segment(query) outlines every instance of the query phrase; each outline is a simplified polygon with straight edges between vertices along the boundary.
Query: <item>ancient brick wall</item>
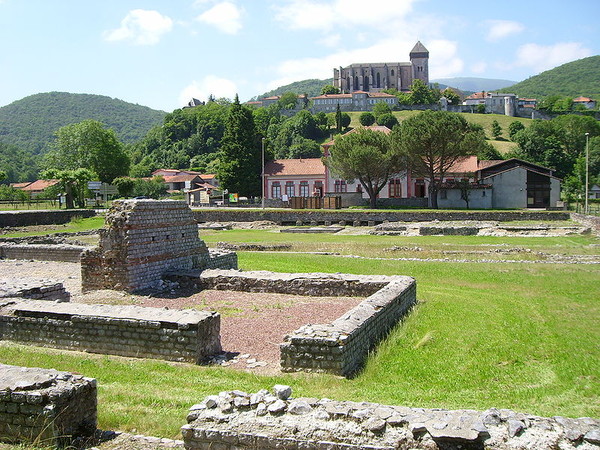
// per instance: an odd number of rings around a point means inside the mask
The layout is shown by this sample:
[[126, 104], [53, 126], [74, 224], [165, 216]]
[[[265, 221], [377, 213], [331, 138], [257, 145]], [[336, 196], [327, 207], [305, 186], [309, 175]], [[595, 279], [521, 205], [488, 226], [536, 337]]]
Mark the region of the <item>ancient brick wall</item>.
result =
[[98, 248], [84, 252], [81, 257], [83, 290], [102, 289], [113, 289], [133, 291], [151, 287], [162, 278], [166, 272], [180, 270], [189, 270], [203, 267], [210, 258], [205, 243], [199, 239], [197, 224], [188, 206], [182, 201], [132, 200], [121, 200], [114, 202], [106, 217], [107, 228], [100, 230], [100, 240]]
[[0, 441], [33, 443], [41, 447], [50, 447], [67, 444], [75, 437], [93, 435], [96, 429], [97, 417], [97, 395], [96, 380], [69, 373], [46, 369], [28, 368], [0, 364]]
[[44, 279], [2, 278], [0, 281], [0, 299], [5, 298], [21, 298], [65, 302], [70, 301], [70, 293], [65, 288], [62, 282], [58, 282], [51, 280]]
[[299, 371], [328, 372], [348, 377], [354, 375], [362, 366], [370, 351], [402, 318], [416, 302], [416, 283], [413, 278], [401, 276], [368, 276], [344, 274], [309, 273], [278, 273], [262, 271], [247, 272], [230, 270], [208, 270], [200, 273], [200, 286], [204, 289], [235, 290], [249, 292], [266, 292], [299, 295], [342, 296], [368, 296], [365, 300], [330, 324], [306, 325], [288, 335], [280, 347], [281, 355], [281, 367], [283, 371]]
[[124, 356], [149, 358], [200, 363], [208, 357], [221, 351], [220, 336], [220, 315], [215, 312], [188, 310], [171, 310], [134, 306], [92, 305], [72, 303], [55, 303], [40, 301], [5, 299], [0, 305], [0, 339], [41, 346]]
[[412, 408], [364, 402], [337, 401], [325, 399], [291, 397], [291, 389], [287, 386], [275, 386], [272, 392], [265, 390], [250, 394], [236, 390], [209, 396], [191, 408], [187, 418], [188, 424], [181, 429], [186, 449], [219, 449], [224, 450], [285, 448], [318, 450], [325, 449], [347, 450], [370, 449], [388, 450], [403, 449], [427, 450], [444, 449], [483, 449], [496, 450], [521, 449], [552, 450], [556, 449], [587, 450], [597, 449], [600, 442], [600, 420], [588, 418], [573, 419], [561, 417], [546, 418], [504, 409], [489, 409], [485, 411]]
[[47, 261], [80, 262], [80, 256], [87, 247], [74, 245], [67, 245], [63, 244], [59, 245], [45, 244], [24, 244], [0, 243], [0, 258], [5, 259], [34, 260]]
[[78, 209], [76, 210], [47, 210], [25, 211], [4, 211], [0, 212], [0, 228], [5, 227], [12, 227], [36, 225], [62, 224], [67, 223], [75, 217], [79, 217], [86, 218], [95, 216], [95, 210]]

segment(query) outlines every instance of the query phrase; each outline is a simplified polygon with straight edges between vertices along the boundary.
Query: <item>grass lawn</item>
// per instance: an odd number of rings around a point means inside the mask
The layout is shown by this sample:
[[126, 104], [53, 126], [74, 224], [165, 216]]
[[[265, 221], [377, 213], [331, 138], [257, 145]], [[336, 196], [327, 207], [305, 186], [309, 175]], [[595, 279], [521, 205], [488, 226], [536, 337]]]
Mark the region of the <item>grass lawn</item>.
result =
[[93, 230], [101, 228], [104, 224], [104, 215], [98, 215], [90, 218], [73, 218], [68, 224], [49, 226], [42, 231], [34, 227], [27, 231], [12, 232], [0, 235], [3, 237], [19, 237], [46, 234], [51, 234], [68, 232], [70, 233]]
[[[291, 384], [296, 396], [325, 397], [344, 400], [361, 400], [417, 407], [467, 408], [484, 409], [491, 407], [508, 408], [540, 415], [600, 416], [600, 307], [600, 268], [596, 265], [576, 265], [521, 263], [471, 263], [416, 261], [370, 260], [310, 254], [239, 252], [240, 268], [247, 270], [269, 270], [285, 272], [338, 272], [364, 274], [397, 274], [414, 276], [417, 280], [419, 303], [405, 321], [397, 327], [370, 357], [365, 369], [356, 378], [349, 380], [329, 375], [285, 374], [267, 377], [226, 368], [212, 368], [157, 361], [140, 360], [37, 348], [8, 343], [0, 343], [0, 362], [79, 372], [99, 380], [99, 427], [175, 438], [184, 422], [187, 408], [207, 395], [230, 389], [253, 391], [278, 383]], [[303, 251], [314, 248], [356, 254], [388, 256], [383, 249], [392, 245], [422, 247], [433, 253], [449, 248], [467, 251], [495, 246], [521, 246], [550, 252], [583, 254], [598, 251], [598, 240], [590, 236], [572, 236], [561, 238], [421, 237], [314, 235], [291, 235], [255, 230], [234, 230], [219, 232], [201, 232], [202, 237], [212, 246], [218, 241], [271, 243], [292, 242]]]

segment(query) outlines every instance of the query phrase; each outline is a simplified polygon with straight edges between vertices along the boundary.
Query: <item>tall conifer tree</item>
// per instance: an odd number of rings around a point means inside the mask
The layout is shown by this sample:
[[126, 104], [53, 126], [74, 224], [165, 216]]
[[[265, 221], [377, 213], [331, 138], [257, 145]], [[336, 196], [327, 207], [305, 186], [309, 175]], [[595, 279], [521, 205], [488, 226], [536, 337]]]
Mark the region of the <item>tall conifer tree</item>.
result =
[[248, 196], [261, 195], [261, 159], [260, 148], [253, 117], [251, 110], [240, 104], [237, 94], [227, 116], [226, 124], [219, 156], [220, 160], [219, 168], [217, 172], [219, 181], [223, 187], [233, 193]]

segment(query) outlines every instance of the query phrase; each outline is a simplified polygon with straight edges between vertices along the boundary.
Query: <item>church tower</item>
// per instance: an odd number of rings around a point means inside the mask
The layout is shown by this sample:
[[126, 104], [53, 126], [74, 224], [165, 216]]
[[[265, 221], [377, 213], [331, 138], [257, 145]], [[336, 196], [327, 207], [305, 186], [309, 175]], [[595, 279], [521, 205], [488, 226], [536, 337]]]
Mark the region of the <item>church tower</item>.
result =
[[410, 60], [412, 65], [413, 73], [413, 79], [421, 79], [427, 86], [429, 83], [428, 62], [429, 56], [429, 52], [419, 40], [413, 48], [410, 53]]

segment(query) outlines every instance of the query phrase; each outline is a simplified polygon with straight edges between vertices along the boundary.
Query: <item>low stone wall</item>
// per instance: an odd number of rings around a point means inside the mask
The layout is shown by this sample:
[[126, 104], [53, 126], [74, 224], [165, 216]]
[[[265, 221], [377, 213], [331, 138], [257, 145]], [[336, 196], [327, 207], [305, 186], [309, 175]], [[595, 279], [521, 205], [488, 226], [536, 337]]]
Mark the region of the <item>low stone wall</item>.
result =
[[0, 212], [0, 228], [5, 227], [15, 227], [37, 225], [64, 224], [69, 222], [75, 217], [87, 218], [95, 216], [95, 211], [86, 209], [78, 209], [74, 210], [46, 210], [24, 211], [4, 211]]
[[240, 391], [230, 391], [211, 396], [191, 408], [187, 418], [188, 424], [181, 429], [186, 449], [208, 449], [233, 450], [246, 448], [253, 449], [334, 449], [338, 450], [363, 449], [393, 450], [398, 449], [432, 450], [439, 449], [493, 449], [580, 450], [597, 449], [600, 442], [600, 420], [588, 418], [572, 419], [563, 417], [545, 418], [504, 409], [489, 409], [485, 411], [411, 408], [363, 402], [343, 402], [326, 399], [304, 398], [291, 399], [291, 389], [287, 386], [275, 386], [272, 392], [264, 390], [251, 394]]
[[534, 221], [561, 220], [569, 220], [569, 213], [561, 211], [530, 211], [526, 210], [512, 211], [455, 211], [451, 212], [443, 211], [397, 211], [381, 210], [377, 211], [337, 210], [288, 210], [284, 209], [276, 210], [240, 209], [228, 208], [212, 208], [208, 209], [193, 209], [195, 219], [200, 223], [207, 222], [239, 222], [270, 221], [282, 225], [294, 225], [311, 224], [318, 225], [343, 223], [345, 225], [374, 225], [386, 222], [424, 222], [436, 220], [445, 221], [463, 221], [467, 220], [486, 221], [521, 221], [530, 220]]
[[594, 216], [576, 213], [571, 213], [570, 215], [572, 220], [576, 221], [590, 228], [595, 235], [600, 235], [600, 216]]
[[0, 303], [0, 339], [41, 346], [133, 357], [139, 357], [200, 363], [208, 357], [221, 351], [220, 336], [220, 315], [215, 312], [188, 310], [171, 310], [133, 306], [94, 305], [8, 299]]
[[394, 277], [375, 275], [371, 276], [344, 274], [316, 273], [285, 273], [262, 271], [216, 270], [205, 270], [200, 275], [200, 287], [204, 289], [227, 290], [251, 292], [281, 293], [294, 295], [319, 296], [367, 296], [376, 292], [388, 284]]
[[306, 325], [289, 334], [280, 346], [282, 370], [287, 372], [298, 371], [326, 372], [347, 377], [353, 376], [362, 368], [369, 353], [407, 313], [416, 302], [416, 283], [411, 277], [390, 277], [388, 284], [367, 298], [357, 306], [329, 324]]
[[2, 278], [0, 281], [0, 299], [5, 298], [24, 298], [38, 300], [42, 300], [64, 302], [70, 302], [70, 293], [65, 288], [63, 283], [44, 279], [28, 279]]
[[31, 259], [45, 261], [78, 262], [84, 250], [90, 247], [63, 244], [59, 245], [45, 244], [24, 244], [0, 243], [0, 259], [12, 259], [27, 260]]
[[401, 319], [416, 302], [416, 283], [413, 278], [401, 276], [367, 276], [343, 274], [308, 273], [277, 273], [260, 271], [250, 272], [212, 270], [202, 272], [200, 276], [200, 286], [204, 289], [235, 290], [249, 292], [266, 292], [299, 295], [344, 296], [368, 296], [364, 301], [330, 324], [306, 325], [288, 335], [280, 346], [281, 356], [281, 367], [283, 371], [297, 371], [328, 372], [347, 377], [351, 377], [360, 370], [370, 351]]
[[65, 372], [44, 369], [20, 367], [0, 364], [0, 441], [31, 443], [41, 447], [50, 447], [68, 444], [74, 437], [91, 436], [95, 432], [97, 421], [97, 393], [96, 380]]

